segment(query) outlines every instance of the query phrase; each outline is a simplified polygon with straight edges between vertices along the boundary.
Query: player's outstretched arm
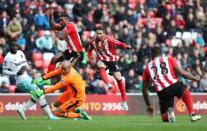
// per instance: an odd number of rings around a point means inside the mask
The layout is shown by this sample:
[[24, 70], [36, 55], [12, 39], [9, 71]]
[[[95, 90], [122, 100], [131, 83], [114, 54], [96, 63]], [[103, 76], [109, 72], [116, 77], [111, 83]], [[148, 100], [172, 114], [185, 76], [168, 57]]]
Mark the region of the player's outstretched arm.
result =
[[117, 46], [122, 47], [120, 48], [131, 49], [131, 46], [117, 40], [113, 38], [108, 39]]
[[59, 68], [55, 70], [50, 72], [47, 74], [41, 77], [35, 78], [37, 79], [32, 80], [32, 84], [34, 84], [38, 86], [49, 85], [52, 83], [47, 79], [49, 79], [60, 74], [61, 70], [60, 68]]
[[64, 79], [61, 80], [61, 81], [57, 83], [53, 86], [49, 88], [43, 90], [39, 90], [31, 91], [30, 93], [32, 98], [35, 100], [39, 99], [42, 95], [54, 92], [54, 91], [59, 90], [59, 89], [64, 87], [68, 85], [69, 83]]
[[142, 92], [144, 99], [145, 102], [147, 107], [147, 112], [149, 116], [152, 116], [153, 114], [153, 109], [150, 102], [149, 97], [148, 88], [150, 84], [150, 82], [145, 80], [143, 82], [143, 87]]
[[195, 81], [200, 81], [200, 77], [199, 76], [195, 76], [191, 74], [191, 73], [186, 71], [182, 69], [178, 66], [175, 66], [174, 69], [176, 73], [185, 78]]
[[64, 87], [68, 85], [69, 85], [69, 84], [66, 79], [63, 78], [62, 80], [57, 83], [53, 86], [44, 90], [44, 94], [46, 94], [51, 93]]
[[60, 25], [55, 23], [54, 20], [54, 14], [53, 16], [54, 10], [53, 9], [49, 9], [47, 12], [48, 16], [49, 16], [49, 20], [50, 26], [52, 30], [59, 30], [61, 26]]

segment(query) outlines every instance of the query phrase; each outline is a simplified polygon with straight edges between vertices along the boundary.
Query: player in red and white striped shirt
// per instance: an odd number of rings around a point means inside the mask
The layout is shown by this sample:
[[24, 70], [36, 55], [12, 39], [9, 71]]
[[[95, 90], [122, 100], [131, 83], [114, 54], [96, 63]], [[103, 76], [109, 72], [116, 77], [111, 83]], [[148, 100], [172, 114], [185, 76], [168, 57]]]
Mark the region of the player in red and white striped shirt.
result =
[[119, 59], [115, 52], [115, 47], [118, 46], [122, 48], [126, 48], [127, 49], [131, 48], [130, 46], [117, 40], [110, 36], [104, 34], [103, 30], [102, 29], [98, 29], [96, 32], [97, 34], [95, 39], [94, 39], [90, 42], [90, 46], [88, 52], [89, 61], [93, 64], [94, 64], [94, 61], [92, 57], [92, 52], [94, 49], [97, 55], [96, 62], [96, 63], [99, 70], [99, 73], [104, 82], [105, 82], [110, 90], [112, 88], [112, 86], [109, 82], [108, 76], [106, 72], [106, 68], [108, 68], [113, 75], [117, 82], [120, 90], [123, 102], [122, 105], [124, 110], [128, 110], [128, 105], [126, 99], [126, 93], [125, 84], [122, 78], [121, 74], [119, 70], [119, 66], [117, 64], [118, 59]]
[[161, 115], [163, 122], [174, 122], [175, 120], [173, 109], [174, 100], [174, 96], [175, 96], [182, 99], [186, 105], [188, 109], [191, 119], [192, 122], [199, 120], [201, 117], [200, 115], [196, 115], [194, 114], [192, 98], [189, 91], [186, 87], [179, 79], [176, 75], [177, 74], [185, 78], [195, 81], [199, 81], [201, 77], [197, 76], [194, 76], [188, 72], [187, 72], [179, 67], [174, 58], [170, 57], [165, 57], [161, 56], [161, 52], [159, 47], [155, 47], [151, 49], [151, 51], [152, 61], [149, 62], [143, 74], [143, 90], [142, 90], [145, 102], [147, 106], [147, 111], [149, 115], [153, 115], [153, 109], [151, 106], [148, 96], [147, 88], [149, 88], [151, 81], [158, 95], [160, 106]]
[[82, 60], [83, 56], [83, 49], [82, 45], [81, 40], [76, 27], [74, 23], [69, 21], [69, 19], [67, 15], [65, 14], [58, 13], [58, 19], [57, 23], [54, 22], [53, 9], [50, 9], [48, 12], [50, 25], [52, 30], [54, 30], [57, 36], [60, 40], [65, 40], [67, 43], [67, 48], [65, 51], [58, 54], [53, 57], [50, 63], [48, 68], [48, 72], [49, 72], [55, 69], [56, 65], [56, 63], [61, 61], [64, 59], [70, 60], [72, 63], [73, 66], [78, 60]]

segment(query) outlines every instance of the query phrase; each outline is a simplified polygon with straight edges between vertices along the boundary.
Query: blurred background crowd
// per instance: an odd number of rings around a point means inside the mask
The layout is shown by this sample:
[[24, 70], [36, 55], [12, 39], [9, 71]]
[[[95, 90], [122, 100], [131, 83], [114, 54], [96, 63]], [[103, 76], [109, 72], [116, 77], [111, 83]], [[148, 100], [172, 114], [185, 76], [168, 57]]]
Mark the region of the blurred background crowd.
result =
[[[202, 79], [199, 83], [186, 80], [182, 78], [180, 79], [190, 88], [191, 92], [207, 92], [207, 43], [207, 0], [53, 0], [57, 5], [57, 12], [66, 12], [71, 21], [75, 23], [78, 29], [85, 51], [88, 49], [89, 41], [94, 37], [96, 27], [101, 25], [104, 26], [106, 34], [110, 35], [123, 42], [132, 46], [132, 50], [127, 50], [117, 49], [116, 51], [120, 58], [119, 63], [122, 74], [125, 78], [127, 93], [134, 93], [141, 92], [142, 88], [142, 74], [144, 69], [150, 58], [150, 48], [157, 45], [161, 46], [163, 55], [167, 55], [174, 56], [181, 67], [189, 71], [195, 75], [199, 75]], [[16, 40], [21, 50], [23, 50], [31, 66], [30, 74], [34, 79], [47, 71], [47, 67], [52, 56], [57, 53], [65, 50], [66, 46], [65, 41], [60, 41], [50, 29], [48, 18], [46, 11], [49, 6], [48, 1], [40, 0], [0, 0], [0, 70], [2, 70], [3, 59], [8, 50], [8, 44], [9, 40]], [[94, 65], [90, 65], [87, 57], [87, 53], [85, 52], [83, 60], [79, 66], [79, 71], [87, 82], [86, 91], [89, 94], [110, 94], [117, 93], [118, 89], [115, 82], [113, 90], [108, 91], [105, 84], [100, 78]], [[0, 92], [14, 92], [15, 88], [15, 82], [14, 77], [4, 77], [1, 72], [0, 81]], [[114, 82], [113, 77], [110, 76], [112, 82]]]

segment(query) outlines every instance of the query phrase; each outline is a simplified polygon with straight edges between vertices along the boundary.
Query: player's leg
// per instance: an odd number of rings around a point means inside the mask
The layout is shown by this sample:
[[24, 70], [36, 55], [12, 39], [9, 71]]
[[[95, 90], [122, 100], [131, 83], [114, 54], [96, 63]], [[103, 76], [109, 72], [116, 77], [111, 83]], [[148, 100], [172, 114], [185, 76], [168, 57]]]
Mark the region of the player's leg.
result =
[[173, 105], [174, 101], [172, 97], [172, 100], [168, 101], [160, 101], [160, 105], [161, 117], [163, 122], [175, 122], [175, 115], [173, 109]]
[[67, 111], [61, 110], [63, 109], [59, 107], [55, 109], [54, 112], [56, 116], [67, 118], [81, 118], [80, 114], [73, 111]]
[[123, 101], [122, 106], [124, 110], [128, 110], [128, 107], [126, 93], [126, 89], [124, 79], [123, 81], [122, 76], [119, 70], [119, 67], [116, 62], [109, 62], [111, 63], [107, 63], [107, 65], [109, 69], [113, 74], [114, 77], [118, 84], [118, 87], [121, 93], [121, 96]]
[[53, 56], [48, 67], [48, 72], [47, 70], [48, 73], [54, 70], [55, 70], [57, 62], [60, 62], [63, 58], [63, 53], [58, 53], [60, 54], [55, 54], [57, 55]]
[[114, 74], [113, 75], [116, 80], [117, 81], [120, 92], [121, 92], [122, 100], [125, 101], [127, 100], [126, 93], [125, 85], [124, 80], [123, 80], [120, 72], [114, 72]]
[[50, 120], [56, 120], [60, 118], [55, 117], [51, 111], [49, 105], [48, 106], [47, 102], [45, 98], [45, 95], [44, 95], [40, 97], [38, 101], [38, 102], [43, 110], [47, 115]]
[[109, 81], [108, 74], [106, 72], [106, 66], [102, 61], [98, 61], [97, 63], [98, 71], [99, 69], [99, 74], [104, 82], [107, 84], [108, 89], [112, 89], [112, 86], [110, 82]]
[[127, 102], [126, 91], [124, 80], [123, 80], [120, 72], [114, 72], [114, 74], [113, 75], [116, 80], [118, 84], [118, 87], [121, 93], [121, 96], [123, 101], [122, 106], [124, 110], [128, 110], [128, 106]]
[[186, 105], [189, 113], [190, 115], [191, 121], [194, 122], [201, 119], [201, 116], [200, 115], [196, 115], [194, 112], [193, 105], [193, 101], [192, 97], [188, 88], [186, 88], [186, 87], [182, 82], [178, 82], [176, 88], [175, 86], [176, 95], [178, 98], [182, 98], [182, 99]]
[[[38, 104], [39, 103], [41, 107], [47, 115], [48, 115], [49, 119], [59, 119], [55, 117], [52, 113], [50, 109], [50, 108], [47, 103], [44, 95], [42, 96], [36, 101], [35, 100], [31, 98], [23, 107], [19, 107], [18, 110], [17, 110], [20, 115], [23, 119], [26, 119], [25, 114], [24, 112], [34, 105], [38, 100]], [[28, 80], [23, 81], [24, 85], [24, 88], [28, 90], [28, 94], [30, 92], [38, 89], [38, 87], [32, 84], [31, 83], [31, 78], [26, 79]]]
[[51, 111], [55, 111], [62, 103], [58, 101], [54, 101], [56, 102], [50, 104], [51, 110]]
[[79, 63], [83, 60], [84, 56], [83, 52], [74, 52], [68, 53], [68, 51], [64, 53], [64, 55], [65, 59], [69, 60], [74, 68], [79, 67]]
[[64, 103], [69, 100], [70, 97], [72, 93], [71, 92], [71, 88], [68, 88], [65, 92], [60, 95], [54, 103], [51, 103], [51, 110], [53, 111], [59, 107]]
[[158, 95], [160, 107], [161, 117], [163, 122], [173, 122], [175, 121], [175, 117], [173, 109], [174, 103], [174, 98], [173, 87], [169, 87], [165, 89], [160, 92], [158, 92]]
[[121, 96], [123, 101], [122, 105], [125, 110], [128, 110], [129, 108], [127, 103], [126, 90], [125, 84], [123, 79], [122, 78], [121, 73], [119, 72], [114, 72], [114, 75], [113, 75], [116, 80], [118, 84], [119, 89], [121, 93]]
[[[61, 105], [54, 111], [55, 115], [62, 117], [69, 118], [79, 118], [81, 117], [80, 114], [74, 112], [75, 108], [79, 102], [79, 101], [75, 99], [70, 99], [72, 100], [68, 100]], [[75, 113], [72, 113], [73, 112]]]
[[75, 100], [72, 94], [73, 94], [72, 92], [72, 88], [68, 88], [65, 92], [60, 95], [54, 105], [55, 106], [56, 106], [53, 111], [56, 116], [68, 118], [78, 118], [81, 116], [79, 115], [72, 113], [75, 109], [76, 104], [77, 105], [79, 101]]
[[[26, 120], [25, 110], [26, 111], [27, 110], [35, 104], [36, 104], [36, 101], [35, 100], [31, 98], [31, 99], [28, 100], [24, 106], [20, 106], [17, 108], [17, 112], [18, 112], [22, 119]], [[28, 83], [31, 81], [29, 78], [23, 81], [18, 85], [17, 86], [18, 90], [22, 92], [28, 93], [32, 90], [28, 87]]]
[[193, 104], [192, 96], [190, 94], [189, 88], [188, 90], [187, 87], [183, 93], [182, 99], [186, 105], [190, 115], [191, 121], [194, 122], [201, 119], [201, 116], [194, 113]]
[[80, 117], [85, 120], [92, 120], [92, 117], [89, 115], [88, 114], [86, 111], [84, 111], [82, 107], [83, 107], [83, 103], [82, 105], [77, 105], [76, 109], [75, 110], [76, 113], [80, 114]]
[[82, 110], [82, 105], [83, 105], [81, 101], [76, 99], [76, 98], [72, 99], [71, 99], [62, 104], [60, 107], [59, 106], [55, 112], [56, 115], [59, 116], [67, 118], [81, 118], [85, 120], [90, 120], [92, 119], [86, 112]]

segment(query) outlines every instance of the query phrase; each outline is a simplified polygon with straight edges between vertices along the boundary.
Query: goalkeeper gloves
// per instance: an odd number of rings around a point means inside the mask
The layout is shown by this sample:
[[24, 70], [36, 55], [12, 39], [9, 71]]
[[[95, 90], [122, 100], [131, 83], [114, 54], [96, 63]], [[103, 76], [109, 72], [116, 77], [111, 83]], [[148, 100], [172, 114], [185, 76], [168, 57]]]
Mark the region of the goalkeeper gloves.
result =
[[44, 95], [44, 91], [42, 90], [34, 90], [36, 91], [32, 91], [30, 92], [32, 99], [34, 99], [36, 101], [38, 99], [42, 96]]
[[50, 79], [46, 80], [45, 80], [41, 77], [37, 78], [32, 81], [32, 84], [34, 84], [40, 87], [43, 87], [45, 85], [51, 85], [51, 83]]
[[32, 81], [32, 84], [37, 84], [43, 81], [43, 79], [44, 78], [40, 77], [35, 79]]

